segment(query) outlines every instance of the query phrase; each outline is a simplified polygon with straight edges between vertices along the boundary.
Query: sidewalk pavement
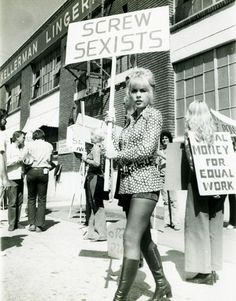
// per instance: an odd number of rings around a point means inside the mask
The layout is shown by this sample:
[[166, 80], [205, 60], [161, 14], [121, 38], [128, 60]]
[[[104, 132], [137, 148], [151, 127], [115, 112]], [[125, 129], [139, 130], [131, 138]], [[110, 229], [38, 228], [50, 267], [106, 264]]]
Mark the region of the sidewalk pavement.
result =
[[[26, 229], [8, 232], [7, 217], [7, 210], [4, 210], [1, 219], [2, 250], [1, 255], [1, 285], [2, 301], [101, 301], [112, 300], [117, 287], [117, 283], [122, 260], [110, 259], [107, 252], [107, 242], [93, 242], [82, 239], [85, 229], [79, 222], [78, 214], [74, 212], [72, 218], [68, 217], [69, 207], [56, 207], [52, 204], [46, 218], [47, 222], [47, 230], [41, 233], [31, 232]], [[193, 284], [184, 281], [183, 225], [179, 232], [167, 227], [163, 233], [152, 229], [153, 239], [157, 241], [162, 258], [165, 272], [168, 279], [171, 284], [173, 296], [172, 301], [236, 301], [236, 296], [235, 280], [236, 274], [236, 230], [224, 230], [224, 262], [223, 271], [219, 271], [220, 280], [213, 286]], [[139, 269], [136, 279], [130, 294], [129, 301], [146, 301], [151, 299], [155, 286], [151, 273], [145, 263], [143, 268]], [[107, 214], [110, 216], [123, 218], [122, 213], [115, 208]], [[27, 218], [23, 217], [22, 224], [27, 225]]]

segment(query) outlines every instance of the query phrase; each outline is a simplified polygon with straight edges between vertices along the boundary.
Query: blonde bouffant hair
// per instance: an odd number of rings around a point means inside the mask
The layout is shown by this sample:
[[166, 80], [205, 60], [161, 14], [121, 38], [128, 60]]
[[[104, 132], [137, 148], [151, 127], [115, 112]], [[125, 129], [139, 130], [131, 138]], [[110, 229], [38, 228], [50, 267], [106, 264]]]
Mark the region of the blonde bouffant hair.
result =
[[203, 141], [209, 144], [215, 143], [214, 142], [214, 134], [216, 130], [216, 127], [214, 121], [207, 104], [204, 101], [200, 100], [196, 100], [191, 103], [190, 104], [186, 114], [185, 127], [186, 125], [186, 131], [193, 131], [195, 135], [195, 138], [199, 141]]
[[153, 103], [154, 96], [155, 82], [154, 76], [152, 72], [148, 69], [144, 68], [136, 68], [129, 74], [127, 82], [126, 96], [129, 100], [131, 97], [131, 91], [133, 87], [137, 85], [140, 81], [146, 86], [149, 92], [149, 104], [152, 105]]

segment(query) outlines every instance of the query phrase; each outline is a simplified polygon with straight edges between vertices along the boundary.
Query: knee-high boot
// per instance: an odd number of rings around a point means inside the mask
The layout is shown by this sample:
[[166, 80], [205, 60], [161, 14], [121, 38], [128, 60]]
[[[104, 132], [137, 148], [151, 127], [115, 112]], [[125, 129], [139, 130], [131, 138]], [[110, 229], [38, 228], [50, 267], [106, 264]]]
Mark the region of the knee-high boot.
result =
[[156, 289], [152, 299], [152, 301], [157, 301], [161, 300], [165, 296], [170, 297], [168, 298], [172, 297], [171, 287], [164, 274], [161, 258], [158, 250], [156, 245], [153, 245], [153, 247], [147, 251], [143, 251], [143, 254], [152, 273], [156, 284]]
[[129, 259], [124, 257], [123, 260], [123, 262], [121, 274], [117, 291], [113, 300], [114, 301], [125, 301], [128, 295], [130, 289], [135, 279], [139, 265], [139, 260]]

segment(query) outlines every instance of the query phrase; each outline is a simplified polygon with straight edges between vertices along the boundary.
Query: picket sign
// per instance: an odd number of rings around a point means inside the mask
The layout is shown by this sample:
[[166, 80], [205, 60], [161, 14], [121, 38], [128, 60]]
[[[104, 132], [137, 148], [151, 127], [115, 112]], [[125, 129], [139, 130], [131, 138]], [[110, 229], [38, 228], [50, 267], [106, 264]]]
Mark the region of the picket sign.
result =
[[234, 194], [236, 193], [236, 172], [235, 155], [231, 139], [229, 132], [215, 132], [214, 145], [209, 145], [206, 143], [201, 141], [197, 141], [193, 132], [189, 132], [189, 136], [190, 142], [194, 163], [199, 191], [200, 195], [211, 195]]
[[[87, 20], [78, 22], [70, 23], [68, 28], [66, 58], [65, 63], [68, 66], [92, 60], [104, 58], [112, 58], [112, 62], [110, 86], [109, 116], [114, 116], [114, 100], [115, 86], [116, 64], [116, 57], [130, 54], [163, 51], [169, 50], [169, 6], [164, 6], [144, 10]], [[105, 177], [104, 190], [109, 191], [110, 165], [108, 158], [105, 165]], [[111, 143], [112, 131], [112, 122], [108, 122], [107, 141], [107, 149]]]

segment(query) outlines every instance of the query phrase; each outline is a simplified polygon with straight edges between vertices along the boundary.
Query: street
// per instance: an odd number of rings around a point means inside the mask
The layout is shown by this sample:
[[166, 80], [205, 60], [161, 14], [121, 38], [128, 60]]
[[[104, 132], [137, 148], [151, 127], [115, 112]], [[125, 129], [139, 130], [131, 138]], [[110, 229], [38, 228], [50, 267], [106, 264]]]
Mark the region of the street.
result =
[[[68, 218], [69, 206], [57, 206], [51, 202], [48, 206], [46, 221], [46, 231], [41, 233], [29, 232], [27, 228], [8, 232], [7, 227], [7, 210], [2, 211], [1, 224], [2, 248], [1, 257], [1, 277], [2, 301], [42, 301], [46, 300], [61, 301], [100, 301], [107, 300], [111, 301], [117, 287], [118, 276], [120, 272], [121, 260], [108, 258], [107, 242], [94, 242], [82, 239], [85, 229], [79, 222], [78, 210], [74, 206], [71, 218]], [[164, 232], [152, 230], [153, 238], [158, 244], [166, 275], [172, 287], [173, 301], [231, 301], [236, 300], [235, 281], [236, 259], [236, 231], [224, 229], [224, 266], [223, 271], [219, 271], [219, 281], [213, 286], [194, 284], [184, 282], [183, 223], [183, 217], [181, 231], [175, 231], [169, 228], [165, 228]], [[143, 267], [139, 269], [134, 285], [130, 293], [129, 301], [137, 300], [142, 301], [150, 300], [154, 291], [155, 285], [151, 274], [145, 262]], [[118, 207], [110, 204], [106, 209], [107, 220], [123, 219], [124, 215]], [[27, 217], [22, 217], [22, 224], [27, 225]]]

